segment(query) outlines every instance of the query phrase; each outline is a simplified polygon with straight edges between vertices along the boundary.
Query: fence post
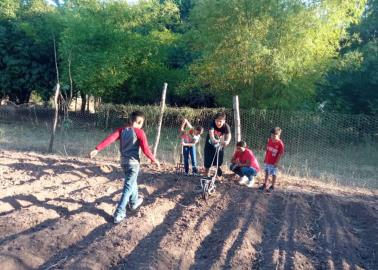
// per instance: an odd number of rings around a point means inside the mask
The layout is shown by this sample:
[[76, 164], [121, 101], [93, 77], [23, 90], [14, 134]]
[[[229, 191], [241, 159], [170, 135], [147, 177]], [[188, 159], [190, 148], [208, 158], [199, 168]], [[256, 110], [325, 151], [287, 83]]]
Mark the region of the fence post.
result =
[[157, 148], [159, 143], [160, 137], [161, 128], [163, 119], [163, 116], [165, 108], [165, 103], [167, 87], [167, 83], [164, 83], [164, 84], [161, 101], [161, 107], [160, 114], [157, 131], [154, 147], [153, 152], [153, 153], [156, 158]]
[[50, 140], [48, 151], [48, 152], [52, 153], [53, 149], [53, 145], [55, 136], [56, 128], [58, 120], [59, 112], [58, 98], [60, 94], [60, 89], [59, 72], [57, 59], [56, 44], [55, 37], [53, 34], [54, 57], [57, 81], [57, 83], [55, 88], [54, 103], [55, 107], [55, 111], [53, 123]]
[[48, 151], [48, 152], [52, 153], [54, 140], [55, 136], [56, 129], [58, 118], [59, 109], [58, 106], [58, 99], [60, 91], [60, 85], [61, 84], [57, 83], [55, 89], [54, 101], [55, 111], [53, 123], [50, 140]]
[[239, 99], [237, 95], [233, 97], [233, 113], [234, 117], [235, 135], [235, 140], [236, 142], [241, 141], [241, 129], [240, 120], [239, 103]]
[[104, 109], [106, 109], [106, 114], [105, 127], [106, 131], [108, 129], [109, 119], [110, 110], [110, 106]]

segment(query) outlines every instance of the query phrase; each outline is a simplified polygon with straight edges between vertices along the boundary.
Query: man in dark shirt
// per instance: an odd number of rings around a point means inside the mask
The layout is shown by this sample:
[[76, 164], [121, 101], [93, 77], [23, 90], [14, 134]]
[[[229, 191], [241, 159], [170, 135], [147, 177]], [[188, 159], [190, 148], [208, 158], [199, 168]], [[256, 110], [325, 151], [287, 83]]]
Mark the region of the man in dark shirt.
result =
[[222, 112], [216, 114], [212, 122], [206, 139], [204, 151], [204, 161], [205, 173], [207, 177], [210, 177], [209, 173], [211, 166], [217, 166], [217, 158], [216, 154], [217, 152], [217, 148], [220, 147], [220, 149], [218, 153], [219, 157], [218, 164], [217, 176], [220, 177], [222, 176], [222, 171], [220, 167], [223, 162], [224, 152], [224, 148], [230, 143], [231, 139], [231, 135], [230, 126], [226, 122], [226, 114]]

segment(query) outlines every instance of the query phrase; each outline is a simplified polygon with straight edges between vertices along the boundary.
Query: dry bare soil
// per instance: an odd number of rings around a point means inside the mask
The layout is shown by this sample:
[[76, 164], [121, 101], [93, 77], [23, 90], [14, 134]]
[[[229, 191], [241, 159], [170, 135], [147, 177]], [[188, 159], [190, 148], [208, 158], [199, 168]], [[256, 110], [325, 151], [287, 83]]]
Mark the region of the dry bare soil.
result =
[[130, 213], [122, 224], [112, 225], [112, 215], [123, 185], [123, 175], [116, 163], [106, 162], [113, 170], [107, 173], [99, 169], [104, 162], [31, 153], [6, 151], [0, 151], [0, 269], [373, 269], [378, 269], [378, 190], [339, 187], [308, 180], [290, 178], [281, 175], [281, 184], [273, 194], [262, 193], [236, 184], [229, 177], [217, 186], [217, 191], [206, 203], [194, 191], [199, 178], [178, 178], [172, 171], [172, 166], [165, 165], [163, 172], [156, 173], [147, 166], [143, 167], [139, 179], [139, 190], [145, 201], [138, 211]]

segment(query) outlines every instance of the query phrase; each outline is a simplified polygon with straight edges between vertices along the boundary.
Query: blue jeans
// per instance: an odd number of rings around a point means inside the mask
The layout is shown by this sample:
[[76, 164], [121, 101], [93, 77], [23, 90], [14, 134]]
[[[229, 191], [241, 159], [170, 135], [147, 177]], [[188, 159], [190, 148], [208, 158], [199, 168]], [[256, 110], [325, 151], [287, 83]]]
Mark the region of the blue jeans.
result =
[[188, 173], [189, 171], [189, 156], [191, 157], [192, 169], [193, 173], [198, 173], [196, 157], [196, 150], [195, 146], [184, 146], [183, 148], [184, 166], [185, 172]]
[[241, 171], [242, 176], [247, 176], [249, 180], [252, 180], [252, 176], [253, 177], [257, 175], [257, 171], [254, 168], [250, 167], [243, 167], [242, 166]]
[[125, 178], [123, 190], [122, 195], [116, 210], [116, 214], [118, 214], [125, 215], [126, 211], [126, 207], [129, 201], [131, 205], [133, 205], [137, 202], [138, 196], [138, 192], [137, 177], [139, 172], [140, 166], [139, 161], [135, 160], [129, 160], [127, 163], [122, 165], [125, 174]]
[[239, 175], [240, 177], [247, 176], [249, 180], [253, 179], [251, 178], [257, 175], [257, 171], [254, 168], [250, 167], [242, 167], [236, 166], [233, 162], [230, 166], [230, 169], [235, 173]]
[[277, 167], [271, 164], [265, 164], [265, 170], [266, 174], [270, 175], [275, 176], [277, 175], [277, 171], [278, 171]]

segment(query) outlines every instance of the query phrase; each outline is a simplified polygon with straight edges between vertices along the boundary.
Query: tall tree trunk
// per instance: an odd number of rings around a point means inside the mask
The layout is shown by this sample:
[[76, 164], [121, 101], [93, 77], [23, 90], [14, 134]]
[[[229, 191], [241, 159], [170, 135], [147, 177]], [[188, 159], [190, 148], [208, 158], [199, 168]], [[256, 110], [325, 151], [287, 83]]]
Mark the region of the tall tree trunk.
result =
[[31, 91], [23, 90], [19, 91], [16, 91], [9, 93], [8, 97], [10, 98], [8, 99], [18, 105], [20, 104], [27, 103], [28, 103], [31, 95]]
[[17, 97], [18, 96], [12, 93], [11, 92], [8, 96], [9, 100], [10, 101], [16, 104], [18, 103]]
[[87, 101], [86, 112], [89, 113], [90, 109], [89, 111], [90, 104], [91, 96], [87, 95]]
[[73, 97], [73, 82], [71, 72], [71, 52], [70, 52], [68, 60], [68, 72], [70, 84], [70, 92], [68, 98], [68, 100], [66, 100], [66, 108], [67, 112], [69, 111], [70, 107]]
[[29, 102], [31, 95], [31, 91], [23, 90], [18, 97], [18, 104], [20, 104], [29, 103]]
[[81, 113], [85, 114], [83, 113], [85, 113], [86, 104], [87, 100], [86, 95], [81, 92], [80, 93], [82, 102], [81, 105]]

